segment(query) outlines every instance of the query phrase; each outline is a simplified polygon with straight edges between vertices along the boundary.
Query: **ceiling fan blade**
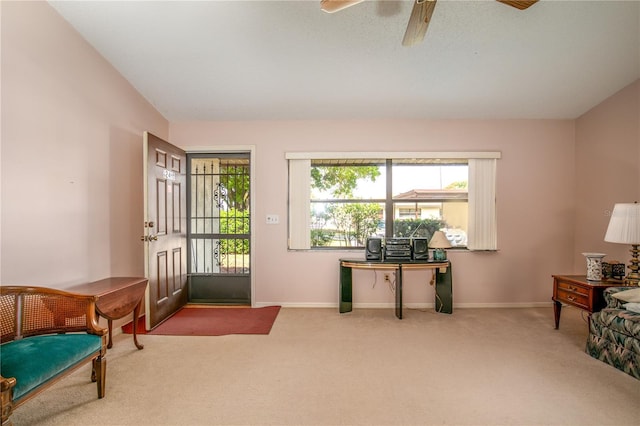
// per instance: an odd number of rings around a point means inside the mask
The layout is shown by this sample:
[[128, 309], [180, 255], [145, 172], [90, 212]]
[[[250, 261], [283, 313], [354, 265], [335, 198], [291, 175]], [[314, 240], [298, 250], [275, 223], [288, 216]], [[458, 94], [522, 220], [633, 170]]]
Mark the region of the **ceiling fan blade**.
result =
[[420, 42], [424, 39], [425, 35], [433, 13], [437, 0], [415, 0], [411, 14], [403, 40], [402, 45], [407, 46], [411, 46]]
[[333, 13], [362, 2], [363, 0], [321, 0], [321, 10], [328, 13]]
[[497, 0], [498, 2], [511, 6], [520, 10], [523, 10], [528, 8], [537, 2], [539, 0]]

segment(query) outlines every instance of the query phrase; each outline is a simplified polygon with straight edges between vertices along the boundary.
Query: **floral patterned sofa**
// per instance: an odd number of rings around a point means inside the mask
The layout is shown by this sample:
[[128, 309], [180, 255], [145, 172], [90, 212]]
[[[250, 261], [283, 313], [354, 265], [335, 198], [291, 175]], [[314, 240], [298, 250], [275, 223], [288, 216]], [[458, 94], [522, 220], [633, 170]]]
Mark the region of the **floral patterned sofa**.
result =
[[[604, 309], [591, 315], [589, 327], [589, 334], [586, 346], [586, 352], [593, 357], [602, 361], [640, 380], [640, 313], [624, 308], [628, 301], [620, 300], [621, 292], [628, 291], [630, 287], [610, 287], [603, 292], [607, 305]], [[638, 303], [626, 305], [635, 310]]]

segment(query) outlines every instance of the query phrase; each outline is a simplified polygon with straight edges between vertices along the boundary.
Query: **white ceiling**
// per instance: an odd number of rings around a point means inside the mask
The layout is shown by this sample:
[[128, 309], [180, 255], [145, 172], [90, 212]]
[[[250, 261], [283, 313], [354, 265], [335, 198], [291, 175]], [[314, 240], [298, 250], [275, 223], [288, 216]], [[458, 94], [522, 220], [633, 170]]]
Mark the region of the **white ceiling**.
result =
[[50, 2], [142, 95], [170, 121], [201, 120], [358, 119], [397, 118], [575, 118], [640, 77], [640, 1], [542, 1], [523, 11], [489, 0], [458, 1], [439, 0], [423, 44], [404, 48], [401, 43], [412, 6], [410, 1], [367, 1], [332, 15], [320, 11], [320, 0], [266, 1], [145, 1], [141, 2], [97, 1]]

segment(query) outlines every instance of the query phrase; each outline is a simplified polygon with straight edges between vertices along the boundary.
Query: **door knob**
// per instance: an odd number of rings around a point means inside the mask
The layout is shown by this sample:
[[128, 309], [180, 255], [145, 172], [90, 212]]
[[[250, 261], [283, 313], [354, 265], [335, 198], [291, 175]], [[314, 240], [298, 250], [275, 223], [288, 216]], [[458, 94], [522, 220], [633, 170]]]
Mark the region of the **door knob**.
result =
[[141, 235], [140, 240], [144, 242], [152, 241], [156, 241], [158, 240], [158, 236], [156, 235], [152, 235], [148, 236], [142, 236]]

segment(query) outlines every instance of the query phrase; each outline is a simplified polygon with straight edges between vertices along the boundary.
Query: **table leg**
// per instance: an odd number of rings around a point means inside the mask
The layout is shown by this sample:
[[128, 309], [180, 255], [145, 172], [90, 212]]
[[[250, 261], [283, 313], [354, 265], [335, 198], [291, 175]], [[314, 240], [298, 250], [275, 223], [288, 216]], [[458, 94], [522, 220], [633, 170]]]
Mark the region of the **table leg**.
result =
[[339, 312], [341, 313], [352, 312], [352, 268], [340, 265], [340, 286], [339, 291], [340, 295], [339, 306]]
[[402, 267], [403, 266], [399, 265], [397, 271], [396, 283], [395, 302], [396, 306], [395, 307], [395, 313], [398, 319], [402, 319]]
[[554, 300], [554, 313], [555, 325], [555, 329], [559, 329], [559, 324], [562, 306], [561, 302], [557, 301]]
[[435, 304], [436, 312], [451, 314], [453, 311], [452, 288], [452, 268], [450, 263], [444, 272], [442, 272], [438, 269], [434, 270], [436, 280], [435, 297]]
[[133, 311], [133, 338], [135, 346], [140, 350], [144, 348], [144, 346], [138, 342], [137, 337], [138, 320], [140, 311], [141, 309], [142, 300], [140, 300], [140, 301], [136, 306]]
[[111, 349], [113, 345], [112, 336], [112, 320], [110, 319], [107, 320], [108, 324], [108, 333], [109, 337], [107, 347], [109, 349]]

